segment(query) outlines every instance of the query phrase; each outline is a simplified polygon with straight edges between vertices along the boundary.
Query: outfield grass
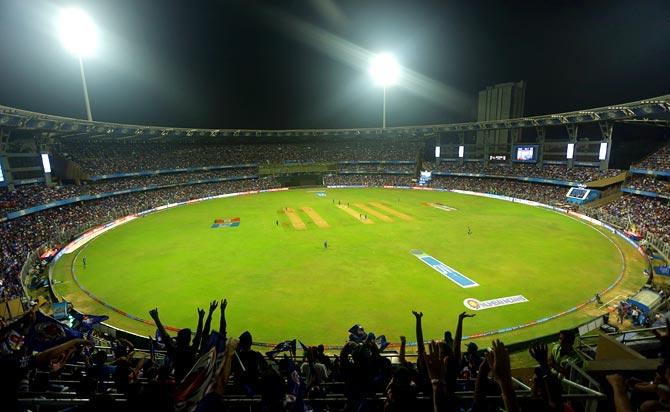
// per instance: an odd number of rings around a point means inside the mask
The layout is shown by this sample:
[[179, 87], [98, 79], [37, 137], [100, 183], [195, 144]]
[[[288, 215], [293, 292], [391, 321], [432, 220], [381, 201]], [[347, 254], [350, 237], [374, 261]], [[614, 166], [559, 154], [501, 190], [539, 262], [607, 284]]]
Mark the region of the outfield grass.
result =
[[[476, 318], [467, 320], [464, 335], [520, 324], [561, 312], [592, 297], [595, 292], [612, 284], [622, 270], [622, 256], [614, 242], [590, 226], [556, 212], [503, 201], [451, 193], [380, 189], [327, 189], [327, 197], [318, 197], [313, 189], [253, 195], [207, 201], [155, 213], [113, 229], [87, 244], [75, 261], [73, 253], [61, 259], [54, 270], [55, 290], [84, 311], [111, 314], [111, 323], [140, 334], [153, 334], [153, 327], [119, 316], [84, 296], [70, 278], [71, 263], [82, 285], [102, 300], [133, 315], [149, 319], [148, 310], [158, 306], [163, 322], [178, 327], [195, 327], [196, 307], [206, 307], [209, 301], [227, 296], [229, 330], [235, 335], [249, 329], [257, 341], [274, 342], [297, 337], [307, 344], [340, 344], [348, 338], [347, 329], [355, 322], [394, 341], [402, 333], [413, 341], [414, 325], [411, 309], [423, 311], [426, 338], [439, 338], [445, 329], [452, 329], [466, 297], [484, 300], [521, 294], [530, 302], [478, 311]], [[413, 218], [406, 221], [378, 208], [374, 209], [392, 219], [390, 223], [368, 213], [373, 224], [365, 224], [339, 208], [337, 203], [348, 204], [380, 202]], [[478, 287], [463, 289], [411, 255], [411, 249], [421, 249], [478, 283]], [[574, 316], [553, 321], [512, 335], [515, 341], [556, 330], [582, 319]], [[215, 218], [241, 217], [240, 227], [211, 229]], [[307, 228], [296, 231], [284, 210], [292, 207]], [[330, 227], [319, 228], [301, 207], [311, 207]], [[456, 209], [448, 212], [424, 204], [435, 201]], [[82, 268], [81, 256], [87, 256], [87, 269]]]

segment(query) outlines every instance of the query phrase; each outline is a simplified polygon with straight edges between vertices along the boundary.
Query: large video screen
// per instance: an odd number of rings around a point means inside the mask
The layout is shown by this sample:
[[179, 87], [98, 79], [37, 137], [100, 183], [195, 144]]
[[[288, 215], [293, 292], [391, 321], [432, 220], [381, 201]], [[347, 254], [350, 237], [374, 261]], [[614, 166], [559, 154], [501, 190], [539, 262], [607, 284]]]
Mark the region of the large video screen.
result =
[[538, 159], [539, 145], [514, 145], [512, 151], [512, 160], [515, 162], [522, 162], [535, 163]]

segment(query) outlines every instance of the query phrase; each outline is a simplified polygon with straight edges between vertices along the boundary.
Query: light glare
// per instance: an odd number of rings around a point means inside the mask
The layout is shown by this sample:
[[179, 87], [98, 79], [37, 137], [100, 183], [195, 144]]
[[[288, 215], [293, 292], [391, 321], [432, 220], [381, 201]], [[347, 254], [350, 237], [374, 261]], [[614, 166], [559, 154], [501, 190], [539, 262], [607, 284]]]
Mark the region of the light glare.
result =
[[379, 85], [386, 87], [396, 83], [400, 74], [400, 67], [394, 56], [388, 53], [383, 53], [377, 55], [372, 59], [369, 72], [375, 82]]
[[51, 173], [51, 167], [50, 163], [49, 156], [48, 154], [41, 154], [41, 156], [43, 167], [45, 173]]
[[574, 150], [575, 144], [573, 143], [568, 143], [567, 147], [566, 158], [569, 159], [573, 159], [574, 155]]
[[60, 38], [65, 48], [71, 53], [80, 57], [92, 55], [95, 51], [97, 44], [97, 30], [92, 20], [84, 11], [77, 9], [64, 9], [59, 16], [58, 26]]
[[607, 156], [607, 142], [602, 142], [600, 143], [599, 156], [599, 160], [606, 160]]

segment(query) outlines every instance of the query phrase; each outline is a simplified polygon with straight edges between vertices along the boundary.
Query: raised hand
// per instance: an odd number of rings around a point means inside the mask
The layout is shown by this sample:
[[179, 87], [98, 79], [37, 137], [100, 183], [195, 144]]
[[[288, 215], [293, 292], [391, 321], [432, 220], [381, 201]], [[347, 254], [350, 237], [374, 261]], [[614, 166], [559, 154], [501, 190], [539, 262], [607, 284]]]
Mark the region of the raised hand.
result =
[[511, 382], [511, 370], [509, 354], [503, 343], [499, 340], [494, 340], [492, 343], [492, 349], [487, 353], [486, 357], [493, 374], [494, 379], [500, 384], [508, 383]]
[[90, 347], [94, 344], [84, 339], [75, 339], [44, 351], [36, 355], [35, 360], [36, 364], [41, 365], [48, 364], [53, 371], [57, 370], [64, 365], [67, 360], [74, 352], [79, 350], [84, 347]]
[[469, 314], [465, 311], [459, 314], [459, 319], [469, 318], [474, 317], [477, 315], [475, 314]]
[[224, 298], [221, 302], [220, 308], [223, 313], [227, 307], [227, 299]]
[[155, 308], [151, 310], [150, 309], [149, 313], [152, 318], [155, 319], [158, 317], [158, 310], [159, 309]]
[[198, 315], [200, 319], [204, 318], [205, 313], [204, 309], [198, 308], [197, 309]]
[[215, 300], [211, 302], [209, 308], [209, 313], [210, 315], [215, 311], [218, 306], [218, 302]]
[[413, 315], [418, 319], [422, 318], [423, 314], [422, 312], [412, 311]]
[[443, 355], [440, 344], [432, 340], [429, 344], [429, 349], [428, 353], [424, 355], [428, 375], [432, 382], [437, 383], [444, 383], [446, 375], [448, 358]]
[[406, 343], [406, 337], [404, 336], [400, 336], [400, 342], [402, 343]]
[[536, 342], [531, 345], [529, 349], [530, 355], [538, 362], [540, 366], [544, 366], [548, 365], [548, 349], [546, 343]]

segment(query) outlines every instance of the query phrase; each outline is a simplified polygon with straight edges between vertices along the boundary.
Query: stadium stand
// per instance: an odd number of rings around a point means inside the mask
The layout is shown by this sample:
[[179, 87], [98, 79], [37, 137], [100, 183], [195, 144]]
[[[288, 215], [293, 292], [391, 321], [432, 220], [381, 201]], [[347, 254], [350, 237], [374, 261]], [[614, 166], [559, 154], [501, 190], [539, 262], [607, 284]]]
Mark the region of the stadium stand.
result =
[[660, 194], [670, 195], [670, 187], [667, 180], [662, 180], [658, 177], [642, 175], [633, 175], [625, 182], [624, 187], [630, 189], [651, 192], [655, 193]]
[[653, 153], [646, 158], [641, 162], [634, 166], [643, 169], [662, 171], [666, 171], [670, 170], [670, 146], [664, 146], [657, 151]]
[[668, 199], [652, 198], [642, 196], [625, 194], [618, 199], [600, 208], [596, 215], [601, 217], [612, 216], [624, 227], [636, 226], [639, 231], [643, 234], [650, 234], [654, 235], [666, 243], [670, 242], [670, 205]]
[[[670, 384], [670, 375], [664, 361], [670, 354], [668, 335], [653, 336], [663, 324], [660, 312], [642, 314], [636, 306], [619, 303], [622, 323], [657, 329], [640, 331], [662, 356], [649, 356], [647, 365], [631, 371], [633, 377], [652, 382], [647, 388], [639, 385], [630, 398], [623, 379], [611, 368], [607, 374], [587, 374], [582, 361], [597, 359], [593, 343], [574, 342], [574, 331], [562, 331], [552, 347], [536, 342], [528, 350], [536, 365], [530, 368], [514, 367], [502, 342], [494, 341], [491, 352], [482, 351], [470, 342], [464, 349], [460, 341], [462, 324], [470, 315], [460, 315], [453, 339], [424, 345], [421, 329], [422, 313], [415, 313], [418, 355], [405, 353], [411, 343], [401, 336], [400, 344], [384, 349], [384, 343], [361, 328], [353, 328], [347, 344], [332, 357], [333, 348], [305, 347], [300, 362], [295, 341], [278, 344], [275, 353], [258, 353], [249, 333], [227, 340], [224, 320], [214, 332], [204, 331], [190, 343], [191, 331], [179, 333], [174, 343], [164, 329], [159, 333], [162, 343], [153, 342], [144, 351], [100, 331], [75, 326], [84, 337], [39, 350], [30, 332], [46, 321], [34, 301], [31, 309], [22, 317], [9, 322], [2, 319], [0, 361], [0, 395], [8, 409], [60, 410], [67, 408], [154, 410], [241, 410], [377, 410], [392, 411], [425, 410], [492, 410], [503, 406], [507, 410], [594, 410], [596, 404], [620, 408], [647, 406], [665, 399], [647, 391]], [[375, 141], [327, 142], [266, 145], [262, 157], [254, 145], [228, 145], [73, 143], [61, 144], [58, 151], [94, 175], [169, 169], [166, 173], [85, 181], [81, 184], [21, 185], [14, 190], [0, 189], [0, 214], [82, 196], [129, 190], [137, 191], [56, 206], [0, 222], [2, 280], [0, 300], [25, 296], [20, 272], [28, 277], [45, 271], [45, 261], [32, 260], [25, 266], [27, 255], [63, 245], [76, 234], [119, 217], [169, 203], [227, 193], [281, 187], [281, 183], [273, 177], [258, 177], [262, 164], [326, 162], [338, 165], [323, 177], [323, 185], [414, 186], [422, 142], [390, 141], [382, 147]], [[601, 171], [593, 168], [546, 165], [542, 168], [525, 165], [499, 166], [477, 162], [436, 164], [424, 161], [421, 168], [441, 173], [483, 174], [491, 177], [434, 175], [430, 187], [497, 194], [565, 207], [566, 186], [522, 181], [515, 178], [533, 178], [585, 183], [620, 174], [620, 170]], [[584, 212], [628, 229], [633, 221], [639, 230], [670, 243], [670, 218], [668, 200], [624, 193], [615, 201]], [[218, 355], [221, 367], [211, 369], [211, 374], [197, 386], [187, 384], [202, 377], [187, 374], [196, 361], [209, 355]], [[655, 178], [632, 176], [623, 186], [667, 194], [667, 185]], [[183, 168], [223, 165], [238, 166], [220, 170], [174, 171]], [[211, 318], [219, 304], [213, 301], [207, 316]], [[244, 180], [211, 181], [248, 176]], [[219, 309], [223, 317], [226, 305], [221, 302]], [[158, 311], [149, 314], [158, 321]]]
[[184, 173], [174, 173], [143, 177], [131, 177], [91, 182], [81, 185], [68, 185], [46, 186], [42, 184], [23, 185], [17, 187], [14, 191], [0, 190], [0, 214], [23, 209], [55, 201], [67, 199], [83, 195], [94, 195], [149, 186], [182, 185], [195, 181], [204, 180], [212, 180], [251, 175], [257, 175], [256, 168], [240, 169], [235, 168], [215, 171]]
[[377, 187], [386, 186], [412, 186], [412, 176], [402, 175], [361, 174], [341, 174], [339, 175], [331, 175], [324, 177], [324, 185], [329, 186], [354, 186], [358, 185], [363, 186]]
[[480, 162], [470, 162], [461, 164], [453, 162], [442, 162], [437, 165], [430, 165], [429, 168], [435, 172], [452, 173], [480, 173], [495, 176], [502, 176], [525, 177], [548, 179], [585, 183], [614, 176], [623, 172], [617, 169], [600, 170], [592, 167], [576, 167], [569, 169], [565, 166], [561, 165], [545, 165], [541, 167], [533, 165], [519, 164], [511, 165], [485, 165]]
[[[633, 405], [649, 407], [664, 401], [664, 392], [653, 393], [670, 382], [666, 364], [670, 324], [663, 327], [660, 315], [650, 315], [650, 319], [658, 319], [652, 329], [638, 330], [636, 335], [646, 334], [647, 352], [661, 352], [662, 358], [645, 358], [640, 355], [627, 361], [638, 379], [631, 381], [629, 391], [622, 376], [610, 373], [606, 377], [614, 397], [609, 400], [598, 383], [586, 374], [583, 364], [589, 359], [589, 368], [611, 369], [611, 350], [631, 351], [621, 343], [625, 336], [596, 344], [576, 339], [574, 330], [562, 330], [553, 344], [535, 342], [527, 349], [534, 366], [527, 368], [513, 368], [507, 347], [499, 340], [494, 340], [489, 351], [481, 350], [473, 342], [464, 347], [461, 341], [463, 323], [474, 315], [464, 312], [457, 318], [454, 333], [446, 332], [444, 342], [423, 342], [423, 313], [415, 312], [417, 356], [408, 352], [410, 343], [404, 336], [390, 349], [386, 340], [356, 325], [350, 329], [347, 343], [332, 357], [322, 345], [309, 347], [293, 340], [279, 343], [264, 354], [258, 351], [249, 330], [227, 340], [226, 310], [235, 310], [235, 302], [211, 302], [208, 311], [198, 310], [198, 324], [193, 337], [190, 329], [180, 330], [175, 341], [162, 325], [158, 308], [149, 313], [158, 326], [157, 339], [144, 349], [136, 348], [132, 342], [100, 332], [92, 327], [105, 318], [91, 317], [88, 323], [75, 320], [71, 327], [59, 324], [64, 335], [49, 339], [36, 338], [35, 332], [57, 322], [34, 306], [23, 317], [2, 325], [0, 333], [4, 342], [10, 335], [12, 344], [0, 351], [0, 392], [5, 410], [37, 407], [41, 410], [60, 410], [66, 407], [84, 407], [105, 410], [136, 410], [261, 411], [332, 410], [407, 411], [496, 410], [501, 407], [508, 411], [523, 410], [533, 411], [588, 410], [601, 402], [618, 411], [633, 410]], [[626, 318], [640, 316], [629, 304], [626, 310]], [[218, 315], [218, 326], [209, 327]]]
[[436, 187], [454, 190], [464, 190], [468, 191], [501, 195], [535, 201], [551, 205], [561, 205], [565, 204], [565, 198], [566, 188], [559, 186], [535, 183], [530, 183], [507, 179], [485, 178], [459, 177], [436, 177], [431, 183], [431, 187]]
[[79, 164], [92, 175], [134, 172], [149, 170], [169, 169], [246, 163], [329, 162], [367, 160], [396, 160], [415, 161], [422, 141], [395, 139], [381, 141], [376, 139], [343, 139], [336, 141], [314, 139], [304, 143], [240, 144], [164, 143], [130, 143], [72, 142], [62, 143], [57, 149], [59, 153]]

